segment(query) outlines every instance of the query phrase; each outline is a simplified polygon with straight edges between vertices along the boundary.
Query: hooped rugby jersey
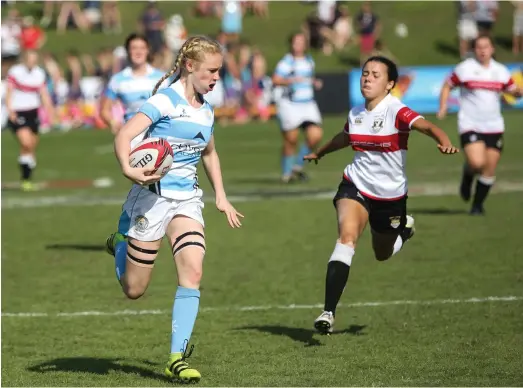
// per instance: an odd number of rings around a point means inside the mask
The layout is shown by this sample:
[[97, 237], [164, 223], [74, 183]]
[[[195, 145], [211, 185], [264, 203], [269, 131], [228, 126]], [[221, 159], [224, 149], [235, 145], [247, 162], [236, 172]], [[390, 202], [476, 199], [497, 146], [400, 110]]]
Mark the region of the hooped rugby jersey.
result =
[[[152, 91], [157, 83], [163, 76], [164, 72], [147, 65], [147, 70], [146, 74], [142, 76], [138, 76], [134, 74], [131, 67], [127, 67], [122, 70], [111, 77], [105, 92], [106, 97], [112, 100], [119, 99], [122, 103], [125, 110], [124, 118], [125, 122], [129, 120], [147, 100], [152, 95]], [[160, 87], [167, 87], [166, 81], [164, 81]]]
[[368, 198], [380, 200], [395, 200], [403, 197], [407, 194], [406, 157], [409, 133], [412, 125], [416, 120], [423, 117], [402, 103], [401, 101], [389, 94], [371, 111], [367, 111], [364, 106], [357, 106], [350, 110], [344, 131], [349, 137], [351, 145], [355, 153], [352, 163], [347, 166], [344, 171], [345, 179], [352, 181], [359, 191]]
[[284, 56], [278, 63], [275, 70], [275, 74], [283, 78], [303, 78], [300, 82], [293, 83], [283, 88], [285, 91], [283, 96], [293, 102], [309, 102], [314, 100], [314, 87], [313, 82], [315, 70], [315, 63], [311, 56], [308, 55], [300, 58], [296, 58], [290, 53]]
[[43, 69], [39, 66], [29, 69], [23, 64], [16, 64], [8, 71], [7, 78], [8, 84], [12, 87], [11, 102], [11, 108], [15, 111], [27, 111], [37, 109], [42, 105], [40, 92], [46, 83], [46, 75]]
[[203, 152], [210, 140], [214, 130], [214, 110], [206, 100], [200, 108], [191, 107], [185, 96], [183, 83], [178, 81], [168, 87], [161, 90], [149, 99], [138, 111], [146, 115], [153, 121], [146, 133], [145, 138], [156, 137], [167, 139], [174, 152], [174, 161], [171, 169], [157, 184], [151, 185], [150, 190], [161, 196], [178, 200], [185, 200], [200, 196], [202, 192], [198, 185], [197, 166]]
[[460, 88], [460, 108], [458, 114], [458, 121], [459, 133], [464, 133], [472, 131], [482, 133], [500, 133], [504, 132], [504, 120], [501, 113], [501, 93], [510, 90], [516, 86], [507, 67], [500, 63], [492, 59], [487, 67], [483, 66], [475, 58], [470, 58], [457, 65], [447, 81], [450, 86]]

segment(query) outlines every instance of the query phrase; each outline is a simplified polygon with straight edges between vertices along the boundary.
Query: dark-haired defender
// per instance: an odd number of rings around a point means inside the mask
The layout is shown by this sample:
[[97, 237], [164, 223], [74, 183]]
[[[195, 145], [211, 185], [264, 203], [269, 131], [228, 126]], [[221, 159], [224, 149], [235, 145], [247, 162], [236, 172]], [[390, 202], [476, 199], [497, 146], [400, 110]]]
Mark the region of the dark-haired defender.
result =
[[326, 334], [332, 332], [337, 305], [348, 280], [349, 272], [358, 239], [369, 222], [371, 227], [373, 249], [376, 259], [381, 261], [386, 260], [401, 249], [404, 243], [414, 235], [414, 219], [407, 215], [407, 179], [405, 171], [407, 143], [411, 128], [435, 139], [439, 151], [444, 154], [453, 154], [459, 151], [451, 143], [447, 135], [439, 128], [403, 104], [389, 93], [397, 81], [398, 73], [396, 65], [386, 57], [374, 56], [365, 62], [360, 80], [361, 92], [365, 100], [364, 106], [357, 106], [350, 110], [344, 129], [316, 153], [309, 154], [303, 159], [317, 162], [327, 154], [349, 146], [355, 151], [353, 162], [345, 168], [343, 177], [333, 201], [337, 212], [339, 236], [327, 267], [324, 310], [314, 323], [315, 329]]
[[505, 92], [517, 97], [521, 97], [521, 91], [515, 84], [507, 67], [493, 59], [494, 47], [491, 37], [483, 36], [475, 40], [473, 46], [475, 57], [466, 60], [458, 64], [441, 91], [438, 118], [445, 118], [447, 111], [447, 102], [451, 89], [459, 87], [461, 92], [460, 107], [458, 115], [458, 129], [465, 157], [465, 161], [460, 188], [460, 194], [464, 201], [469, 201], [471, 197], [472, 186], [475, 175], [479, 175], [476, 185], [473, 202], [470, 212], [471, 215], [484, 215], [483, 203], [495, 181], [495, 170], [500, 159], [503, 146], [504, 121], [501, 111], [500, 93]]
[[[147, 100], [152, 95], [152, 91], [159, 79], [164, 75], [163, 71], [153, 68], [148, 62], [150, 48], [147, 39], [144, 35], [133, 33], [128, 36], [126, 40], [125, 45], [128, 57], [129, 66], [112, 76], [109, 82], [103, 98], [101, 117], [111, 129], [115, 135], [121, 127], [122, 123], [114, 119], [112, 110], [113, 104], [116, 100], [120, 100], [123, 105], [125, 110], [124, 121], [127, 122]], [[161, 87], [169, 86], [166, 81]], [[137, 142], [142, 139], [136, 139]]]

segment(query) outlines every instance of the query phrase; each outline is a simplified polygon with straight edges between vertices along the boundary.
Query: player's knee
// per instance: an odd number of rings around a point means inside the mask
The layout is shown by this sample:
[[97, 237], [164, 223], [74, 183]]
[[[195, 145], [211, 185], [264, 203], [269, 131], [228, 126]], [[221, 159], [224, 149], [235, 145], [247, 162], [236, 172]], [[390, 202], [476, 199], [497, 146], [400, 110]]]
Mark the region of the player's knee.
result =
[[392, 255], [392, 250], [388, 251], [381, 249], [375, 250], [377, 249], [374, 250], [375, 259], [379, 261], [385, 261], [389, 259]]
[[297, 139], [286, 139], [284, 145], [285, 150], [295, 150], [296, 146], [297, 148], [297, 143], [298, 143]]
[[29, 155], [31, 154], [33, 150], [30, 144], [25, 143], [21, 143], [20, 146], [20, 153], [24, 155]]
[[341, 244], [347, 245], [353, 248], [357, 247], [355, 242], [357, 237], [352, 233], [344, 233], [342, 232], [339, 237], [339, 240]]
[[193, 267], [191, 266], [186, 273], [185, 277], [185, 281], [190, 285], [195, 288], [199, 288], [201, 281], [203, 273], [202, 267], [200, 266], [195, 266]]
[[307, 138], [309, 145], [310, 146], [314, 146], [321, 141], [321, 139], [323, 135], [323, 131], [321, 127], [317, 126], [313, 126], [313, 127], [309, 129], [307, 134]]
[[485, 164], [484, 160], [480, 159], [471, 159], [473, 160], [469, 160], [468, 163], [469, 169], [470, 169], [476, 173], [479, 173], [484, 169], [485, 165]]
[[178, 269], [178, 277], [180, 285], [185, 287], [198, 289], [200, 285], [203, 273], [202, 262], [202, 255], [195, 252], [191, 252], [187, 251], [177, 257]]
[[128, 299], [134, 300], [139, 299], [145, 292], [146, 288], [139, 284], [126, 284], [123, 290]]

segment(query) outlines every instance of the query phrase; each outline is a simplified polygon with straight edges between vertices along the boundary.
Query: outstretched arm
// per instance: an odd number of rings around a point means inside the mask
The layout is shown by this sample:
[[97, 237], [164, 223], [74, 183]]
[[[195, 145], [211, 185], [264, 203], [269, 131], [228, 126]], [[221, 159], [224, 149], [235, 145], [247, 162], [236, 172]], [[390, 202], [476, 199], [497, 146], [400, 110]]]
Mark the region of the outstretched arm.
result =
[[238, 217], [243, 217], [243, 215], [237, 211], [228, 201], [224, 188], [220, 163], [219, 157], [215, 147], [214, 134], [202, 154], [202, 160], [206, 174], [212, 186], [216, 196], [216, 207], [222, 212], [226, 214], [229, 223], [232, 228], [240, 227], [241, 223]]
[[348, 123], [346, 123], [344, 129], [333, 137], [330, 141], [321, 147], [319, 149], [316, 153], [312, 153], [304, 157], [304, 160], [315, 161], [316, 165], [319, 160], [323, 157], [328, 154], [347, 147], [350, 145], [350, 141], [348, 133]]
[[441, 153], [448, 154], [453, 154], [459, 152], [459, 149], [453, 146], [449, 138], [445, 132], [441, 129], [429, 121], [425, 119], [420, 117], [411, 123], [411, 128], [416, 130], [432, 138], [437, 142], [437, 146]]
[[523, 96], [523, 89], [517, 85], [516, 85], [514, 81], [511, 77], [509, 80], [504, 86], [505, 93], [511, 95], [516, 98], [519, 98]]
[[347, 147], [350, 145], [349, 136], [345, 131], [342, 131], [337, 134], [327, 143], [319, 149], [318, 153], [318, 158], [321, 158], [326, 155], [330, 153], [334, 152]]

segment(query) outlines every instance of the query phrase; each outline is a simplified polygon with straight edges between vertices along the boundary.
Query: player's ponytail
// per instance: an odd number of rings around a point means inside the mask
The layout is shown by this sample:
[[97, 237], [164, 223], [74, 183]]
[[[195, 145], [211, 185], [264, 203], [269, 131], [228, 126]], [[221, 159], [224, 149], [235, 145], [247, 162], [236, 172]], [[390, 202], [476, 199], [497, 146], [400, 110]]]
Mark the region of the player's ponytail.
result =
[[183, 50], [182, 52], [181, 48], [176, 58], [175, 63], [172, 69], [163, 76], [157, 83], [154, 88], [151, 95], [155, 95], [162, 83], [167, 79], [173, 75], [180, 69], [183, 55]]
[[186, 60], [189, 59], [201, 62], [204, 60], [203, 54], [208, 53], [213, 54], [222, 52], [221, 47], [218, 43], [204, 36], [195, 36], [186, 40], [180, 49], [175, 61], [173, 68], [168, 72], [158, 81], [153, 90], [152, 95], [156, 94], [159, 88], [164, 81], [179, 71], [178, 80], [182, 74]]

